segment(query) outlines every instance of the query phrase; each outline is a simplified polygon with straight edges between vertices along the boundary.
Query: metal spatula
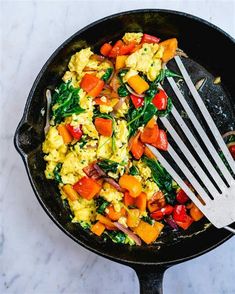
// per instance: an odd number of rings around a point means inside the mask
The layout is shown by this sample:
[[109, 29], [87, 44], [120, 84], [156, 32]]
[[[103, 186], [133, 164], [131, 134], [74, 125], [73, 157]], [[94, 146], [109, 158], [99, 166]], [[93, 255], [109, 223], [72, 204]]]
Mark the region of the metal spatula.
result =
[[[235, 229], [227, 226], [235, 221], [235, 182], [234, 178], [235, 170], [235, 163], [221, 135], [214, 122], [203, 101], [195, 87], [180, 58], [177, 56], [175, 60], [180, 70], [185, 82], [201, 112], [207, 124], [227, 162], [226, 166], [192, 110], [172, 77], [167, 78], [171, 87], [178, 98], [184, 110], [187, 114], [199, 136], [205, 144], [208, 152], [205, 152], [194, 135], [186, 124], [174, 105], [171, 113], [179, 125], [182, 131], [189, 141], [191, 145], [189, 149], [179, 135], [167, 117], [160, 117], [161, 121], [192, 167], [189, 169], [173, 147], [169, 144], [168, 152], [175, 163], [196, 191], [200, 198], [195, 195], [180, 176], [159, 151], [148, 144], [149, 148], [154, 154], [162, 165], [209, 220], [212, 224], [218, 228], [224, 228], [235, 234]], [[190, 150], [192, 147], [203, 163], [203, 169], [199, 162], [195, 157]], [[206, 153], [211, 155], [214, 161], [213, 164], [206, 154]], [[195, 170], [194, 176], [191, 171]], [[208, 173], [203, 170], [207, 169]]]

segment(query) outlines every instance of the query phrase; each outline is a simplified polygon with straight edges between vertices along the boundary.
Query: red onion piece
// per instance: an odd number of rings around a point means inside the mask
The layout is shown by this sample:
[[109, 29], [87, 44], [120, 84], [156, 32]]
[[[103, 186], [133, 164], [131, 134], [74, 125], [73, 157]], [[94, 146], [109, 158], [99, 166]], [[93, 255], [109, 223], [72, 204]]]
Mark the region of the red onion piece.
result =
[[113, 224], [121, 231], [129, 236], [130, 238], [134, 240], [136, 244], [140, 246], [141, 244], [142, 243], [140, 238], [130, 230], [118, 222], [114, 222]]
[[178, 226], [174, 220], [170, 215], [169, 217], [164, 219], [165, 221], [172, 229], [177, 230], [178, 230]]
[[228, 136], [235, 135], [235, 130], [231, 130], [233, 131], [229, 131], [225, 133], [222, 137], [225, 138]]
[[144, 94], [138, 94], [135, 92], [134, 91], [128, 84], [125, 84], [126, 87], [130, 93], [138, 97], [139, 97], [143, 98], [144, 96]]
[[95, 171], [96, 169], [97, 175], [98, 173], [100, 177], [102, 177], [107, 176], [105, 172], [95, 163], [94, 166]]
[[124, 193], [125, 191], [125, 189], [121, 188], [119, 184], [113, 179], [109, 177], [105, 177], [104, 180], [114, 187], [114, 188], [120, 192]]

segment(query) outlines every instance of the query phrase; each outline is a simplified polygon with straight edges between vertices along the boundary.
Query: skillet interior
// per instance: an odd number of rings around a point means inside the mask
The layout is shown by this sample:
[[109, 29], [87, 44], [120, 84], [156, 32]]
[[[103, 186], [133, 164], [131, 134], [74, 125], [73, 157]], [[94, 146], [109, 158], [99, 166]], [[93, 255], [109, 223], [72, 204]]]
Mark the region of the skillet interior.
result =
[[[123, 263], [129, 263], [166, 264], [184, 260], [200, 254], [225, 241], [231, 235], [223, 230], [218, 230], [211, 226], [204, 230], [205, 220], [196, 223], [184, 234], [169, 233], [161, 237], [156, 245], [152, 246], [131, 247], [118, 245], [111, 242], [103, 242], [98, 238], [82, 230], [79, 225], [70, 223], [68, 211], [63, 207], [57, 187], [53, 182], [46, 180], [44, 173], [45, 165], [41, 148], [44, 137], [43, 129], [45, 124], [45, 118], [40, 114], [46, 103], [45, 92], [46, 88], [54, 89], [61, 79], [71, 55], [80, 49], [90, 45], [97, 52], [102, 43], [119, 38], [127, 31], [143, 31], [158, 36], [162, 39], [177, 37], [179, 42], [180, 48], [187, 52], [190, 58], [187, 63], [195, 81], [206, 75], [210, 80], [214, 76], [220, 75], [223, 81], [222, 86], [215, 86], [211, 82], [211, 89], [205, 88], [205, 95], [210, 110], [214, 116], [222, 133], [234, 127], [235, 104], [231, 97], [235, 97], [235, 85], [230, 74], [231, 62], [235, 46], [233, 40], [223, 32], [203, 21], [191, 16], [176, 12], [161, 10], [140, 10], [120, 14], [108, 17], [89, 26], [77, 33], [60, 46], [47, 62], [39, 74], [28, 97], [24, 115], [15, 135], [15, 143], [23, 158], [34, 190], [41, 204], [48, 214], [63, 231], [80, 244], [97, 253]], [[222, 106], [222, 112], [219, 114], [215, 105]], [[205, 68], [211, 73], [205, 72]], [[220, 100], [223, 95], [223, 101]], [[170, 66], [174, 66], [173, 62]], [[204, 67], [199, 66], [198, 63]]]

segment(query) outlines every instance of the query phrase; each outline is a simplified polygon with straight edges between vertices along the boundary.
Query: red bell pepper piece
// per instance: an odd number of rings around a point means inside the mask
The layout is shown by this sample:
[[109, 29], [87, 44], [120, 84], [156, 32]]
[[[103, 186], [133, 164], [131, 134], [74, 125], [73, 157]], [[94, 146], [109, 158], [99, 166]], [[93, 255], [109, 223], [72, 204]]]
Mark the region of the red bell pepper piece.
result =
[[143, 97], [139, 97], [132, 94], [131, 93], [130, 97], [132, 101], [133, 105], [134, 103], [135, 108], [139, 108], [139, 107], [143, 106], [144, 102], [144, 98]]
[[166, 206], [161, 209], [161, 210], [164, 215], [168, 215], [172, 214], [172, 213], [174, 209], [174, 207], [170, 205], [166, 205]]
[[120, 56], [120, 50], [122, 46], [123, 48], [124, 43], [120, 40], [118, 40], [114, 45], [109, 54], [109, 57], [113, 57], [114, 58], [118, 56], [119, 54]]
[[96, 181], [92, 179], [87, 177], [82, 177], [78, 182], [73, 185], [73, 189], [77, 191], [80, 196], [88, 200], [92, 199], [95, 196], [100, 192], [101, 188], [101, 187]]
[[90, 96], [94, 98], [98, 96], [101, 92], [103, 89], [105, 82], [103, 80], [99, 80], [95, 87], [91, 90], [88, 92], [88, 96]]
[[185, 220], [184, 222], [176, 221], [176, 223], [177, 225], [185, 230], [189, 228], [188, 227], [192, 224], [194, 220], [189, 216], [187, 215]]
[[118, 55], [126, 55], [131, 53], [135, 47], [135, 43], [131, 43], [127, 45], [123, 45], [120, 49]]
[[161, 89], [159, 89], [159, 91], [154, 97], [152, 101], [152, 103], [156, 106], [158, 110], [165, 110], [167, 107], [168, 97], [165, 91]]
[[129, 143], [129, 149], [132, 154], [133, 155], [135, 159], [139, 160], [142, 156], [144, 152], [145, 147], [143, 143], [139, 140], [140, 132], [138, 132], [138, 133], [130, 138]]
[[187, 218], [186, 207], [185, 205], [176, 205], [174, 206], [173, 215], [173, 219], [176, 221], [184, 222], [186, 219]]
[[155, 211], [150, 214], [151, 218], [155, 219], [156, 220], [162, 220], [164, 216], [163, 212], [160, 210], [156, 211]]
[[164, 151], [166, 151], [168, 148], [168, 141], [167, 136], [165, 131], [160, 129], [159, 132], [159, 134], [157, 140], [153, 143], [151, 144], [155, 147]]
[[158, 43], [160, 42], [160, 38], [158, 38], [154, 36], [147, 34], [143, 34], [143, 36], [141, 40], [141, 43]]
[[108, 56], [110, 52], [112, 49], [112, 48], [111, 44], [107, 43], [105, 43], [101, 46], [100, 51], [100, 53], [105, 56]]
[[80, 138], [81, 138], [83, 134], [81, 126], [82, 128], [82, 125], [81, 125], [78, 127], [73, 127], [72, 125], [68, 124], [67, 123], [66, 127], [69, 132], [75, 139], [80, 140]]
[[229, 147], [229, 150], [233, 158], [235, 159], [235, 145], [233, 145]]
[[189, 198], [185, 192], [183, 191], [185, 190], [180, 189], [177, 194], [176, 196], [176, 200], [181, 204], [182, 204], [186, 203], [189, 199]]
[[98, 79], [97, 77], [90, 74], [85, 74], [82, 79], [80, 85], [81, 88], [88, 93], [89, 92], [96, 86], [99, 81], [99, 77]]
[[156, 220], [160, 220], [164, 218], [163, 217], [166, 215], [168, 215], [172, 214], [173, 210], [174, 210], [173, 206], [169, 205], [166, 205], [166, 206], [162, 208], [159, 210], [155, 211], [150, 214], [151, 217]]

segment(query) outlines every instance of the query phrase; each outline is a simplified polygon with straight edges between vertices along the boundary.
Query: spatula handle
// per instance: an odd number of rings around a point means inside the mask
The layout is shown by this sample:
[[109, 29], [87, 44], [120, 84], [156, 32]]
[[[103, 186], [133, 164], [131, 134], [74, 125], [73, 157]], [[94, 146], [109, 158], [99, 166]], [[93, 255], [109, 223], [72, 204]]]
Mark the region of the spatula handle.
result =
[[224, 227], [223, 228], [229, 231], [235, 235], [235, 229], [231, 228], [233, 227], [226, 226]]

